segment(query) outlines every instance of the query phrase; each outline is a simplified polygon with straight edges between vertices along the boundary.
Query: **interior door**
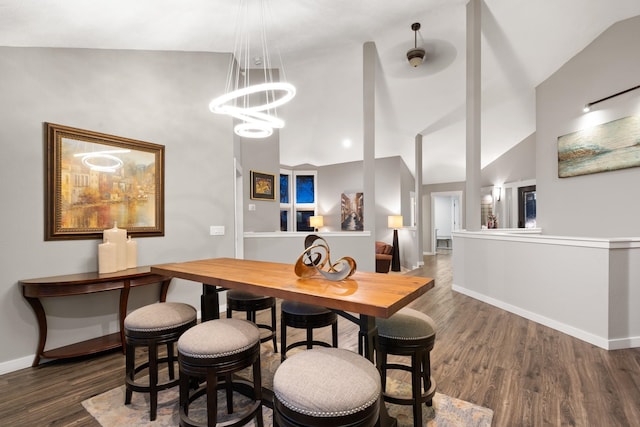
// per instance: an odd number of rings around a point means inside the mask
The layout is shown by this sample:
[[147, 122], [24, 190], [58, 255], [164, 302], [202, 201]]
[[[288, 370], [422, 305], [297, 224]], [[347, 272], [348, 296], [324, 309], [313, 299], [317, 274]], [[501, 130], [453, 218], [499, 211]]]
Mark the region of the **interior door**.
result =
[[530, 186], [520, 187], [518, 189], [518, 228], [536, 228], [536, 188], [535, 184]]

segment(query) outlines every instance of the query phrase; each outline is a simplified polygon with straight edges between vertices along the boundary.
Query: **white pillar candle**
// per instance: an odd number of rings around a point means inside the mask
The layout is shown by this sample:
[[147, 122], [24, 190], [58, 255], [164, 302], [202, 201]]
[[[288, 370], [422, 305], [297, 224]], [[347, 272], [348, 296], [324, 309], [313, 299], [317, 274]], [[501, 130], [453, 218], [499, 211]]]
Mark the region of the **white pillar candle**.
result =
[[98, 270], [99, 274], [110, 273], [117, 271], [117, 267], [116, 246], [107, 239], [105, 243], [99, 244], [98, 255]]
[[137, 242], [133, 240], [130, 235], [126, 243], [127, 255], [127, 268], [137, 268]]
[[121, 229], [117, 228], [117, 221], [112, 229], [108, 229], [103, 231], [103, 240], [105, 241], [109, 240], [116, 248], [116, 263], [117, 271], [119, 271], [127, 269], [127, 251], [126, 247], [127, 233], [125, 229]]

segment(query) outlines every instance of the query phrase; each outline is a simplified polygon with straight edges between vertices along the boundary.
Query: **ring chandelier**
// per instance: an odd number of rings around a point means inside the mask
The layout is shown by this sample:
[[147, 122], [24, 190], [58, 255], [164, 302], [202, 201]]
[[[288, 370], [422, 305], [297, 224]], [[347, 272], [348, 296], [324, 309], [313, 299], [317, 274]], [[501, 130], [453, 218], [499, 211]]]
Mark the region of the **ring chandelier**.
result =
[[[277, 81], [268, 48], [265, 24], [265, 15], [267, 11], [267, 0], [253, 0], [259, 4], [254, 12], [259, 16], [252, 21], [248, 4], [252, 0], [240, 0], [234, 49], [228, 70], [225, 93], [210, 102], [209, 109], [214, 113], [228, 115], [242, 121], [234, 127], [234, 132], [241, 137], [252, 138], [264, 138], [273, 134], [273, 129], [280, 129], [284, 127], [285, 121], [277, 117], [276, 108], [289, 102], [296, 94], [295, 86], [285, 81], [284, 68], [280, 57], [279, 75], [281, 80]], [[252, 33], [257, 27], [259, 43], [251, 45]], [[252, 77], [259, 82], [251, 82]], [[255, 20], [260, 24], [255, 26]]]

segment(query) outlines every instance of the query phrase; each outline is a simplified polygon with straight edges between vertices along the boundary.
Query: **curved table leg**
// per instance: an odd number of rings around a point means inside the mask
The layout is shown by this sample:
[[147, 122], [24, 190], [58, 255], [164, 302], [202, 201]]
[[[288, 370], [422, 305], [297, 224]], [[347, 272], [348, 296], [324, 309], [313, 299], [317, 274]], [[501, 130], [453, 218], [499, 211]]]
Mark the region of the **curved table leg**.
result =
[[[119, 328], [123, 354], [126, 354], [126, 350], [124, 330], [124, 320], [127, 314], [128, 300], [130, 289], [131, 279], [127, 279], [123, 281], [124, 285], [120, 292], [119, 317]], [[159, 302], [165, 302], [172, 278], [169, 277], [161, 281], [159, 297]]]
[[171, 283], [172, 278], [166, 278], [168, 279], [162, 281], [161, 284], [159, 299], [160, 302], [166, 302], [166, 299], [170, 283]]
[[38, 323], [39, 335], [38, 344], [33, 363], [32, 362], [32, 367], [38, 367], [40, 359], [43, 353], [46, 342], [47, 334], [47, 324], [46, 317], [43, 306], [38, 298], [24, 297], [31, 306], [36, 316]]
[[119, 325], [120, 337], [122, 345], [122, 353], [126, 354], [125, 336], [124, 327], [124, 320], [127, 314], [128, 299], [130, 288], [130, 279], [123, 280], [124, 285], [120, 292], [119, 317]]

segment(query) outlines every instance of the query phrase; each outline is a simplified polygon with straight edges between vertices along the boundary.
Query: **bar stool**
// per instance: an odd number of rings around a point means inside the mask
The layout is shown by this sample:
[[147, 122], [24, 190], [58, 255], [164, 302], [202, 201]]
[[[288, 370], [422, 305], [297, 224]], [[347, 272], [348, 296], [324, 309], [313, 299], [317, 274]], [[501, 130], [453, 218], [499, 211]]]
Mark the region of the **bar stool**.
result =
[[[226, 295], [227, 307], [227, 318], [232, 318], [232, 311], [241, 311], [246, 312], [246, 319], [256, 324], [259, 328], [267, 330], [268, 334], [260, 338], [261, 344], [270, 340], [273, 342], [274, 353], [278, 352], [277, 344], [276, 325], [276, 300], [274, 297], [262, 296], [236, 290], [229, 290]], [[257, 323], [256, 312], [262, 310], [271, 309], [271, 325]]]
[[[183, 334], [178, 341], [178, 357], [180, 370], [179, 409], [180, 427], [217, 426], [217, 390], [225, 388], [226, 392], [228, 414], [233, 414], [233, 403], [232, 396], [234, 388], [245, 390], [248, 385], [246, 381], [232, 379], [233, 374], [252, 366], [253, 380], [250, 387], [253, 395], [253, 403], [245, 410], [232, 419], [225, 421], [223, 425], [236, 426], [247, 424], [256, 417], [258, 427], [263, 427], [261, 370], [260, 363], [260, 331], [255, 324], [246, 320], [234, 319], [216, 319], [201, 323]], [[207, 423], [203, 424], [189, 417], [189, 407], [192, 402], [206, 393]], [[191, 393], [190, 385], [204, 378], [207, 384], [204, 384]], [[225, 379], [218, 384], [218, 377]]]
[[[431, 376], [430, 363], [430, 352], [434, 347], [436, 332], [436, 324], [429, 316], [411, 308], [404, 308], [387, 319], [376, 318], [378, 333], [376, 361], [381, 374], [384, 401], [396, 404], [413, 406], [414, 427], [422, 426], [422, 403], [432, 406], [432, 399], [435, 394], [436, 382]], [[411, 398], [403, 398], [386, 394], [386, 374], [388, 369], [397, 369], [411, 372], [412, 394]], [[386, 358], [389, 354], [401, 356], [407, 356], [411, 358], [411, 366], [396, 363], [388, 363]]]
[[[293, 348], [305, 345], [307, 349], [311, 349], [314, 345], [326, 347], [338, 347], [338, 321], [336, 313], [326, 308], [308, 304], [290, 301], [283, 301], [281, 305], [281, 361], [285, 361], [287, 352]], [[287, 335], [286, 330], [287, 326], [306, 330], [306, 340], [297, 342], [287, 345]], [[332, 344], [313, 339], [313, 329], [331, 326], [332, 330]]]
[[378, 419], [381, 402], [381, 390], [380, 375], [374, 364], [358, 354], [345, 349], [333, 348], [318, 348], [295, 354], [282, 363], [275, 372], [273, 381], [274, 401], [274, 426], [283, 427], [322, 426], [333, 427], [337, 426], [366, 427], [375, 425]]
[[[150, 399], [150, 421], [155, 420], [157, 415], [157, 399], [158, 391], [168, 389], [178, 384], [174, 371], [174, 344], [185, 331], [196, 324], [196, 318], [197, 312], [195, 308], [187, 304], [172, 302], [166, 302], [148, 305], [135, 310], [125, 317], [124, 324], [125, 346], [125, 385], [126, 389], [125, 398], [125, 404], [130, 404], [133, 392], [140, 392], [149, 393]], [[137, 347], [146, 347], [148, 351], [148, 357], [147, 361], [135, 367], [135, 355]], [[167, 363], [169, 375], [169, 380], [161, 384], [158, 383], [158, 364]], [[144, 369], [148, 369], [149, 384], [136, 383], [135, 375]], [[158, 346], [166, 344], [167, 357], [158, 358]]]

